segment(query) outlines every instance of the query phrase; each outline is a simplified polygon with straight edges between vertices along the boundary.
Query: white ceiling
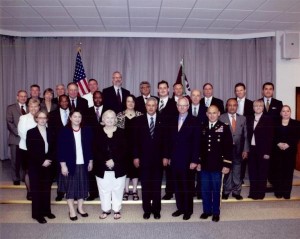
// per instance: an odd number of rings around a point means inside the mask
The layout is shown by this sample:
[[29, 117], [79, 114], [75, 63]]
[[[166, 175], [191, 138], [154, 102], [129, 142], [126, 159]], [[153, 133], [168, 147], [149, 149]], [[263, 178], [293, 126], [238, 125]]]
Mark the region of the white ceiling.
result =
[[0, 34], [23, 36], [115, 36], [122, 34], [132, 36], [148, 36], [162, 34], [189, 36], [194, 36], [198, 34], [227, 34], [232, 35], [270, 33], [277, 31], [295, 31], [300, 32], [300, 0], [0, 0]]

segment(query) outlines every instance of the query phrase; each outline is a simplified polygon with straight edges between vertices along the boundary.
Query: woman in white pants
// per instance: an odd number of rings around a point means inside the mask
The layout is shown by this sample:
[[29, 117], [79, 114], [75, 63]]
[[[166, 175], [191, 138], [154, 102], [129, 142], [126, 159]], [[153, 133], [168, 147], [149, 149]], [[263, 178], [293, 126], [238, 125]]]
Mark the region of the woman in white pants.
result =
[[102, 120], [104, 127], [99, 127], [94, 135], [94, 170], [96, 177], [100, 197], [102, 213], [99, 219], [105, 219], [110, 214], [112, 209], [114, 212], [114, 219], [120, 219], [121, 215], [120, 213], [126, 176], [125, 173], [126, 169], [125, 152], [125, 143], [124, 130], [116, 127], [116, 121], [117, 123], [116, 114], [111, 110], [107, 110], [102, 116]]

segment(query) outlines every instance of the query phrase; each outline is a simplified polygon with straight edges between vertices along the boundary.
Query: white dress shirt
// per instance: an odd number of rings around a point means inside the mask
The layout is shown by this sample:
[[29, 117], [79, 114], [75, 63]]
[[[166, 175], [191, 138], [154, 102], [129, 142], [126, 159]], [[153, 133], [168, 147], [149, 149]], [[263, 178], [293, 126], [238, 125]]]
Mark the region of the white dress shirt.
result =
[[94, 106], [93, 95], [91, 92], [88, 93], [82, 96], [82, 98], [86, 99], [88, 102], [88, 106], [89, 108], [93, 106]]
[[81, 130], [80, 130], [77, 132], [73, 131], [75, 140], [76, 150], [76, 163], [77, 165], [84, 164], [84, 160], [82, 147], [81, 136]]
[[66, 110], [65, 110], [61, 108], [58, 110], [60, 110], [60, 114], [61, 120], [64, 126], [67, 124], [70, 111], [68, 107]]
[[238, 103], [238, 107], [237, 112], [239, 115], [244, 115], [244, 109], [245, 101], [245, 97], [241, 98], [242, 99], [238, 98], [237, 99]]
[[155, 126], [156, 118], [156, 112], [153, 116], [149, 115], [147, 112], [147, 118], [149, 127], [150, 129], [151, 120], [151, 116], [153, 119], [154, 124]]

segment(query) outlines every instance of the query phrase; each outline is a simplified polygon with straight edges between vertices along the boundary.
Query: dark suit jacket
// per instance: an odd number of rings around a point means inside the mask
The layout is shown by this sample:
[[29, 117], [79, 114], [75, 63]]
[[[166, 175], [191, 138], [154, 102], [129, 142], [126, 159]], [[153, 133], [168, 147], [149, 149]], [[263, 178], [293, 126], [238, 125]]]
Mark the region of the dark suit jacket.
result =
[[[67, 127], [63, 127], [60, 131], [58, 138], [57, 147], [57, 157], [59, 162], [65, 162], [67, 165], [69, 172], [72, 176], [75, 172], [76, 164], [76, 149], [75, 140], [72, 128]], [[82, 127], [81, 130], [81, 138], [82, 148], [84, 160], [84, 165], [87, 172], [88, 162], [93, 159], [92, 152], [92, 132], [90, 128], [86, 127]]]
[[115, 172], [115, 177], [118, 178], [124, 176], [126, 173], [126, 146], [124, 134], [124, 130], [119, 128], [114, 132], [112, 138], [108, 138], [102, 127], [99, 127], [94, 135], [93, 145], [94, 163], [94, 172], [97, 177], [103, 178], [105, 171], [109, 171], [105, 164], [109, 159], [113, 159], [114, 165], [113, 171]]
[[242, 114], [246, 117], [247, 117], [254, 114], [253, 105], [253, 101], [250, 100], [246, 98], [245, 100], [244, 107], [244, 114]]
[[212, 172], [220, 172], [223, 167], [231, 168], [232, 156], [233, 140], [229, 126], [225, 124], [220, 121], [217, 121], [213, 129], [209, 129], [209, 123], [207, 122], [201, 131], [200, 153], [201, 169]]
[[165, 107], [160, 111], [158, 110], [159, 108], [159, 103], [158, 106], [157, 113], [160, 115], [161, 119], [163, 122], [163, 124], [168, 123], [168, 121], [178, 114], [178, 112], [177, 108], [176, 103], [173, 99], [169, 98], [167, 103]]
[[59, 133], [60, 129], [64, 127], [60, 114], [60, 108], [57, 109], [49, 113], [48, 120], [48, 126], [52, 133], [54, 134], [55, 138], [56, 139]]
[[[267, 113], [266, 108], [264, 104], [264, 114], [269, 116], [273, 119], [275, 124], [277, 124], [280, 120], [280, 114], [282, 107], [283, 106], [282, 101], [278, 100], [274, 98], [272, 98], [271, 101], [271, 103], [269, 107], [269, 111]], [[264, 101], [264, 98], [259, 99], [263, 101]]]
[[[199, 110], [198, 111], [198, 115], [196, 117], [198, 124], [202, 125], [207, 122], [207, 118], [206, 113], [207, 108], [205, 106], [200, 104]], [[189, 113], [189, 114], [193, 115], [193, 111], [192, 104], [191, 104], [188, 111]]]
[[38, 127], [35, 127], [27, 131], [26, 141], [27, 149], [28, 152], [30, 156], [29, 164], [29, 168], [40, 168], [46, 159], [52, 160], [52, 161], [56, 159], [53, 155], [53, 143], [54, 143], [52, 134], [48, 128], [46, 129], [47, 133], [48, 151], [49, 152], [45, 153], [45, 143], [43, 138], [40, 132], [39, 131]]
[[196, 124], [196, 118], [189, 114], [188, 114], [180, 130], [178, 132], [178, 115], [175, 117], [173, 119], [170, 123], [168, 135], [169, 153], [169, 157], [167, 157], [171, 159], [171, 167], [184, 170], [189, 170], [189, 166], [192, 162], [197, 164], [200, 163], [199, 158], [200, 131], [200, 127]]
[[130, 96], [130, 91], [127, 90], [123, 88], [121, 88], [122, 100], [122, 104], [120, 105], [118, 101], [117, 96], [115, 91], [114, 86], [110, 86], [110, 87], [103, 89], [103, 104], [106, 109], [110, 109], [114, 111], [117, 114], [122, 111], [126, 109], [126, 98], [129, 94]]
[[[88, 101], [85, 99], [81, 97], [77, 97], [77, 103], [75, 109], [80, 111], [82, 113], [83, 117], [86, 115], [86, 112], [89, 107], [88, 106]], [[70, 98], [70, 107], [69, 105], [70, 110], [72, 109], [71, 104], [71, 103], [72, 102]]]
[[[214, 97], [212, 97], [211, 104], [209, 105], [213, 105], [217, 106], [220, 112], [220, 114], [223, 114], [225, 112], [224, 108], [224, 104], [222, 100]], [[204, 98], [205, 100], [204, 96], [200, 101], [200, 105], [201, 105], [205, 106], [206, 110], [208, 108], [206, 107], [205, 104]]]
[[[135, 106], [135, 110], [140, 112], [144, 114], [146, 113], [146, 110], [144, 98], [141, 94], [141, 96], [138, 96], [136, 99]], [[151, 95], [150, 97], [155, 97], [153, 98], [159, 99], [156, 97]]]
[[[272, 119], [268, 116], [263, 113], [254, 131], [254, 124], [255, 116], [249, 116], [247, 119], [247, 129], [249, 145], [251, 145], [251, 140], [254, 133], [255, 137], [255, 143], [258, 151], [262, 158], [264, 156], [262, 155], [267, 155], [271, 156], [272, 149], [272, 145], [274, 133], [274, 124]], [[251, 149], [250, 152], [251, 154]]]
[[97, 127], [101, 126], [100, 124], [102, 115], [105, 111], [105, 110], [104, 106], [103, 106], [101, 114], [99, 118], [99, 122], [97, 118], [97, 117], [94, 107], [95, 106], [88, 108], [85, 121], [84, 123], [86, 123], [84, 124], [92, 128], [92, 129], [96, 129], [94, 128]]
[[162, 169], [163, 165], [162, 163], [162, 159], [167, 157], [167, 153], [166, 134], [160, 116], [156, 114], [156, 119], [153, 139], [152, 139], [147, 118], [147, 114], [141, 116], [136, 118], [135, 122], [134, 135], [133, 154], [133, 158], [139, 158], [140, 162], [140, 167], [143, 174], [143, 170], [149, 171]]
[[[20, 138], [18, 134], [18, 129], [17, 129], [19, 121], [20, 116], [22, 115], [19, 104], [17, 103], [10, 105], [7, 108], [6, 113], [6, 117], [7, 127], [9, 131], [9, 133], [8, 144], [17, 145], [19, 144]], [[26, 109], [27, 110], [28, 110], [27, 106]]]

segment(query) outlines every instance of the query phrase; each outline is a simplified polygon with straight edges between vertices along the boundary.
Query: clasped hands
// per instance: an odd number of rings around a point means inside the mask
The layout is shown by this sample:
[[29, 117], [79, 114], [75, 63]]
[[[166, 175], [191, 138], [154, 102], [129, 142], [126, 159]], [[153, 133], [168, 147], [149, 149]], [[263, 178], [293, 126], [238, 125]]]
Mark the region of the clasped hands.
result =
[[45, 167], [47, 167], [51, 165], [52, 161], [48, 159], [47, 159], [43, 162], [42, 166]]
[[114, 167], [114, 163], [113, 159], [110, 159], [106, 161], [106, 165], [110, 170]]
[[290, 147], [289, 146], [287, 143], [278, 143], [277, 145], [281, 150], [285, 150]]

